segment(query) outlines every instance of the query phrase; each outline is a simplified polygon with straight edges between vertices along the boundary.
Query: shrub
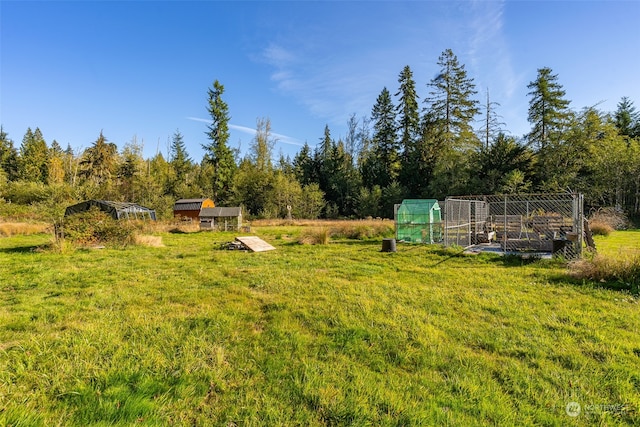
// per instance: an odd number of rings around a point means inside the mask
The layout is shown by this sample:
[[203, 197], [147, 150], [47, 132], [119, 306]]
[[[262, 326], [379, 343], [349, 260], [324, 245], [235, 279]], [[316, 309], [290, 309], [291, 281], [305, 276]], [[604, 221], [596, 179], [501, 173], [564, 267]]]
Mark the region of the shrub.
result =
[[6, 190], [4, 197], [7, 201], [18, 204], [26, 205], [43, 201], [50, 197], [51, 190], [44, 184], [30, 181], [15, 181], [8, 184]]
[[77, 245], [83, 246], [102, 245], [114, 247], [124, 247], [134, 242], [134, 238], [136, 231], [136, 225], [132, 222], [124, 220], [116, 221], [110, 216], [101, 211], [96, 207], [92, 207], [89, 211], [73, 215], [65, 218], [64, 225], [64, 238]]

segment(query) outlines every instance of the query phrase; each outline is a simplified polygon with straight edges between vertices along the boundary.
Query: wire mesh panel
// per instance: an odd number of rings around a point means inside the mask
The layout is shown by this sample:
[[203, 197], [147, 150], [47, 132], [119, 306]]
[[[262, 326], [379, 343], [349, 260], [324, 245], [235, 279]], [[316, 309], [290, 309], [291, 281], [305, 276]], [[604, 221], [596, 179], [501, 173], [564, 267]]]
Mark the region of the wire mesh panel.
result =
[[471, 245], [471, 228], [472, 224], [471, 211], [472, 200], [465, 200], [453, 198], [447, 198], [445, 201], [445, 212], [444, 241], [445, 246], [467, 246]]
[[499, 245], [502, 250], [509, 253], [530, 252], [550, 253], [563, 256], [568, 259], [578, 258], [582, 255], [583, 237], [583, 195], [574, 193], [554, 194], [498, 195], [448, 197], [445, 202], [445, 213], [444, 242], [446, 246], [468, 246], [478, 244], [488, 244]]

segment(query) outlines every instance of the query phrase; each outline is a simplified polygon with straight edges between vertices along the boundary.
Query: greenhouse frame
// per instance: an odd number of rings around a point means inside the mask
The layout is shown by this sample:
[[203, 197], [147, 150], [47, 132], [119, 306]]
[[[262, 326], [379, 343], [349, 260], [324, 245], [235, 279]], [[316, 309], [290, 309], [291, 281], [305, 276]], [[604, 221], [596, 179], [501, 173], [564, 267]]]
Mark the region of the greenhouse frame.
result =
[[429, 244], [442, 242], [442, 222], [440, 205], [436, 199], [406, 199], [400, 204], [394, 206], [394, 214], [396, 229], [396, 239], [401, 242], [420, 243], [424, 243]]
[[65, 217], [75, 214], [89, 211], [92, 207], [96, 207], [116, 220], [123, 219], [156, 220], [156, 214], [155, 210], [133, 203], [127, 202], [120, 202], [100, 200], [87, 200], [71, 206], [67, 207], [65, 211]]

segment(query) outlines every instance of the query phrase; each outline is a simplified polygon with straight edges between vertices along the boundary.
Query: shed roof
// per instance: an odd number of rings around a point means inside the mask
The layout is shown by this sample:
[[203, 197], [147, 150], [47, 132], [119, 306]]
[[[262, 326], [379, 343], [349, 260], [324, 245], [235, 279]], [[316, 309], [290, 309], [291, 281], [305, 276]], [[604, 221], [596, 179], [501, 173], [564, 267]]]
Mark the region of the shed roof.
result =
[[241, 207], [215, 207], [213, 208], [202, 208], [200, 212], [200, 217], [237, 217], [241, 216]]
[[210, 199], [206, 198], [201, 198], [197, 199], [180, 199], [175, 202], [174, 207], [174, 211], [196, 211], [201, 209], [204, 202], [207, 201], [211, 201], [213, 205], [213, 203]]

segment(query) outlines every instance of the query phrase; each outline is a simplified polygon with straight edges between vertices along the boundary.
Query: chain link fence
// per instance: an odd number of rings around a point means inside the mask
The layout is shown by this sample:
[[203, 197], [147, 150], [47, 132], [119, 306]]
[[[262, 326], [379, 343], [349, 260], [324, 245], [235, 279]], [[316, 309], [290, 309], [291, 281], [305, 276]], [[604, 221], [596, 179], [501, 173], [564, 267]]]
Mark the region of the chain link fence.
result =
[[583, 195], [575, 193], [552, 194], [457, 196], [447, 197], [444, 204], [444, 246], [461, 246], [466, 247], [476, 245], [497, 248], [506, 253], [548, 253], [568, 259], [581, 258], [583, 247]]

